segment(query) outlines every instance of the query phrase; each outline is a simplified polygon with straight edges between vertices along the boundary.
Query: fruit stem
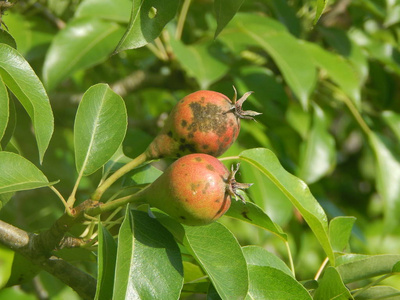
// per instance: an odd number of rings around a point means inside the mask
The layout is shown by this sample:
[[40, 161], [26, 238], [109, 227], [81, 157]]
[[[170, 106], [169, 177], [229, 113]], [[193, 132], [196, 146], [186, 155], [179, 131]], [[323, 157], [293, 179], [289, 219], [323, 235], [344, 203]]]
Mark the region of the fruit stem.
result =
[[128, 163], [123, 166], [114, 173], [103, 182], [96, 190], [93, 194], [91, 198], [94, 201], [99, 201], [106, 190], [121, 177], [133, 169], [146, 162], [150, 159], [149, 158], [146, 152], [144, 152], [138, 156]]

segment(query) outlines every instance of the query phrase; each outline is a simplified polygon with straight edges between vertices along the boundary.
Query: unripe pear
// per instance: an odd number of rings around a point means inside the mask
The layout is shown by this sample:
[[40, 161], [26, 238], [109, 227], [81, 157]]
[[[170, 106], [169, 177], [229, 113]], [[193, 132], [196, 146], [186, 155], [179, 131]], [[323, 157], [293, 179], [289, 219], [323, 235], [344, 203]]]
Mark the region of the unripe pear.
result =
[[205, 90], [201, 90], [186, 96], [175, 105], [167, 119], [163, 128], [146, 150], [146, 154], [149, 159], [154, 159], [166, 157], [181, 157], [187, 154], [194, 153], [204, 153], [217, 157], [224, 153], [233, 143], [237, 139], [240, 129], [240, 118], [251, 119], [260, 113], [249, 111], [243, 111], [242, 108], [243, 103], [252, 92], [248, 92], [236, 102], [236, 89], [233, 102], [226, 96], [217, 92]]
[[173, 218], [186, 225], [206, 225], [216, 220], [220, 217], [229, 209], [231, 202], [231, 197], [239, 198], [244, 201], [242, 197], [236, 193], [237, 189], [243, 189], [247, 188], [252, 184], [244, 184], [236, 182], [234, 176], [238, 169], [230, 171], [215, 157], [205, 154], [196, 154], [198, 153], [184, 156], [176, 161], [167, 168], [164, 173], [147, 188], [141, 192], [141, 199], [153, 206], [165, 212]]

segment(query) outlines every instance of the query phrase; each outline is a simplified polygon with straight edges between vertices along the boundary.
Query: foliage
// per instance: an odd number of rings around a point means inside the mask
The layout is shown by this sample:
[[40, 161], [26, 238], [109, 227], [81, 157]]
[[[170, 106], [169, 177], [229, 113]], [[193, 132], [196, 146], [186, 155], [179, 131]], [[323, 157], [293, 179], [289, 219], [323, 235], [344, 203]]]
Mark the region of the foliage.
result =
[[[176, 1], [142, 0], [99, 0], [27, 1], [19, 0], [2, 15], [3, 27], [0, 31], [0, 239], [0, 299], [34, 299], [40, 292], [53, 299], [112, 299], [191, 299], [199, 295], [212, 299], [400, 299], [399, 271], [400, 173], [399, 37], [400, 1], [342, 0], [331, 1], [191, 0]], [[172, 161], [165, 159], [147, 164], [141, 155], [160, 129], [166, 116], [176, 102], [187, 94], [200, 89], [219, 91], [233, 99], [233, 84], [242, 96], [246, 91], [254, 91], [245, 106], [263, 113], [255, 122], [244, 119], [238, 141], [220, 158], [227, 166], [240, 161], [240, 181], [255, 183], [245, 194], [246, 204], [235, 200], [225, 216], [210, 225], [194, 227], [178, 223], [162, 212], [144, 205], [127, 204], [130, 196], [153, 182]], [[47, 264], [48, 253], [42, 251], [41, 267], [56, 277], [39, 270], [37, 257], [25, 247], [13, 242], [6, 233], [10, 225], [35, 233], [38, 241], [45, 240], [57, 222], [64, 222], [67, 239], [49, 239], [45, 249], [77, 271], [97, 278], [96, 293], [85, 294], [80, 288], [87, 282], [65, 281]], [[105, 202], [105, 208], [84, 206], [89, 198]], [[86, 218], [78, 217], [82, 205]]]

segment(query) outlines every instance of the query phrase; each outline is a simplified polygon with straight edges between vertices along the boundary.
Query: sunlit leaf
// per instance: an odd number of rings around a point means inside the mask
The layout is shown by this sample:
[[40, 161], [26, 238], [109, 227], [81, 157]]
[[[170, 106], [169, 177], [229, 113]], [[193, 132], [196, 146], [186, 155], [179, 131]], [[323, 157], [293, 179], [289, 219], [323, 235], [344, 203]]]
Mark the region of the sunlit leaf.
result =
[[344, 250], [348, 244], [351, 233], [352, 228], [356, 219], [355, 217], [339, 216], [341, 217], [336, 217], [331, 220], [329, 226], [329, 235], [332, 247], [334, 251], [338, 251], [340, 252]]
[[4, 44], [0, 44], [0, 75], [5, 84], [17, 98], [21, 103], [27, 112], [32, 121], [39, 152], [39, 156], [40, 162], [42, 162], [44, 154], [48, 146], [53, 133], [54, 125], [53, 115], [48, 96], [41, 82], [31, 67], [22, 55], [13, 48]]
[[118, 241], [118, 249], [115, 275], [113, 299], [178, 299], [180, 294], [183, 283], [183, 271], [182, 260], [179, 248], [172, 236], [158, 221], [149, 217], [147, 213], [128, 209], [126, 215], [119, 232]]
[[400, 141], [400, 114], [392, 111], [384, 111], [382, 114], [382, 116], [384, 120], [392, 130], [396, 136], [399, 141]]
[[43, 73], [44, 81], [48, 89], [52, 90], [62, 81], [78, 70], [87, 68], [95, 65], [107, 59], [117, 44], [123, 33], [122, 27], [115, 23], [103, 20], [92, 18], [84, 18], [71, 21], [68, 25], [55, 36], [47, 53], [43, 68]]
[[217, 24], [217, 28], [214, 37], [215, 39], [219, 34], [229, 22], [235, 15], [240, 8], [244, 1], [245, 0], [215, 0], [214, 3], [214, 9], [216, 16]]
[[326, 7], [328, 0], [317, 0], [316, 14], [314, 19], [313, 23], [315, 26], [323, 13]]
[[[205, 226], [184, 226], [185, 234], [183, 242], [185, 246], [206, 272], [218, 293], [222, 299], [244, 298], [248, 289], [248, 276], [246, 262], [242, 251], [238, 242], [231, 232], [220, 223], [216, 222]], [[229, 280], [226, 280], [226, 274], [229, 274]]]
[[77, 171], [81, 172], [85, 175], [90, 175], [104, 165], [110, 159], [120, 146], [125, 136], [127, 125], [127, 114], [125, 104], [122, 98], [111, 90], [107, 84], [98, 84], [88, 89], [84, 95], [80, 103], [75, 120], [74, 129], [75, 153]]
[[279, 161], [271, 150], [260, 148], [253, 149], [244, 151], [239, 155], [241, 159], [251, 164], [258, 169], [276, 185], [289, 199], [292, 203], [299, 211], [314, 233], [331, 262], [334, 266], [335, 259], [333, 251], [329, 241], [327, 217], [323, 209], [311, 193], [307, 185], [298, 178], [287, 172], [281, 165]]
[[348, 289], [344, 284], [340, 276], [340, 275], [336, 269], [332, 267], [328, 267], [324, 272], [323, 278], [319, 280], [319, 285], [315, 292], [313, 299], [318, 300], [334, 299], [341, 300], [348, 300], [353, 298]]
[[133, 3], [130, 20], [126, 31], [115, 50], [115, 53], [129, 49], [133, 49], [141, 47], [151, 42], [159, 36], [164, 27], [176, 14], [179, 4], [179, 0], [171, 0], [167, 1], [161, 0], [149, 0], [145, 1], [141, 0], [134, 0]]
[[6, 87], [1, 77], [0, 78], [0, 108], [1, 106], [0, 115], [0, 141], [1, 141], [5, 133], [7, 126], [9, 118], [9, 101], [8, 92]]
[[17, 154], [11, 152], [1, 151], [0, 154], [0, 193], [8, 193], [17, 191], [33, 189], [48, 186], [54, 184], [49, 182], [45, 175], [32, 163], [28, 160]]
[[10, 276], [11, 276], [11, 272], [14, 256], [14, 251], [0, 244], [0, 258], [1, 256], [0, 263], [0, 289], [4, 288], [8, 281]]
[[360, 290], [362, 289], [356, 289], [352, 291], [357, 294], [357, 300], [364, 300], [381, 299], [400, 300], [400, 290], [390, 286], [372, 286], [367, 289], [363, 289], [363, 291]]
[[76, 18], [81, 18], [90, 17], [103, 19], [113, 21], [125, 23], [129, 22], [131, 8], [132, 6], [132, 0], [83, 0], [79, 5], [76, 10], [75, 15]]

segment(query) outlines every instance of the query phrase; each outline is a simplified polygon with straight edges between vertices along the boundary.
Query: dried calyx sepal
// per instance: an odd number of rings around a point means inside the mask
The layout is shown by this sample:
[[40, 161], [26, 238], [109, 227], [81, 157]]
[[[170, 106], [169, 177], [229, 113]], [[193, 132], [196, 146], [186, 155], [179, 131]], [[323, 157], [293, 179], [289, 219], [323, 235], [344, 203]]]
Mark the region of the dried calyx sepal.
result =
[[236, 181], [235, 176], [239, 169], [241, 163], [237, 163], [235, 169], [233, 164], [231, 167], [231, 171], [227, 180], [227, 192], [231, 197], [235, 197], [235, 198], [237, 202], [239, 197], [243, 203], [247, 203], [246, 202], [242, 195], [238, 194], [236, 190], [242, 190], [247, 189], [253, 185], [253, 183], [240, 183]]
[[225, 112], [225, 114], [229, 112], [233, 112], [235, 116], [241, 119], [245, 119], [256, 120], [252, 117], [262, 114], [262, 113], [257, 112], [249, 110], [246, 110], [246, 111], [242, 109], [243, 104], [247, 98], [254, 92], [252, 91], [246, 92], [238, 101], [237, 98], [237, 91], [235, 87], [233, 85], [234, 92], [235, 92], [234, 96], [232, 100], [233, 103], [228, 111]]

